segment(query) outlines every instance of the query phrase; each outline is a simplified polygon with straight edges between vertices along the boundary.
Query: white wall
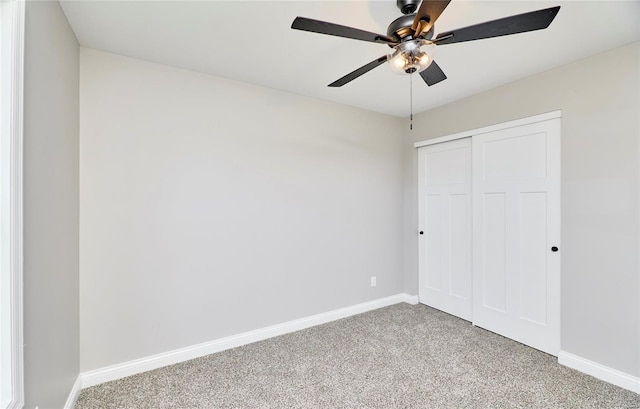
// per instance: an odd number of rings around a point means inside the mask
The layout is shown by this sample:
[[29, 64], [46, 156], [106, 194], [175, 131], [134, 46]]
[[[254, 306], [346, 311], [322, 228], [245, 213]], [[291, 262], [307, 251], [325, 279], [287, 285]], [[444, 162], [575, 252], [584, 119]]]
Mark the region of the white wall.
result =
[[416, 153], [413, 142], [464, 131], [555, 110], [562, 109], [562, 242], [560, 246], [562, 265], [561, 346], [562, 350], [635, 376], [640, 376], [640, 200], [640, 43], [636, 43], [530, 77], [415, 116], [414, 132], [407, 134], [405, 176], [405, 292], [417, 292], [417, 238]]
[[58, 3], [50, 1], [27, 1], [26, 5], [25, 28], [24, 103], [24, 332], [25, 397], [26, 408], [62, 408], [79, 373], [79, 314], [78, 310], [79, 238], [79, 161], [78, 157], [79, 131], [79, 45]]
[[[403, 135], [401, 119], [268, 89], [88, 49], [81, 49], [80, 203], [81, 271], [81, 370], [86, 371], [398, 293], [402, 290], [402, 231]], [[370, 276], [377, 276], [377, 287], [370, 288]]]

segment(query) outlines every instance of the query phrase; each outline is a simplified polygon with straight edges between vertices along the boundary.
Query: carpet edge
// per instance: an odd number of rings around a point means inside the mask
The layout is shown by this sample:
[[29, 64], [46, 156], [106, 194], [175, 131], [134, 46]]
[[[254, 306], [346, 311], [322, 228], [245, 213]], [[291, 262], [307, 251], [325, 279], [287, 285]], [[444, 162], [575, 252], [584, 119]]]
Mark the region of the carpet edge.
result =
[[[380, 308], [404, 302], [414, 305], [418, 303], [418, 296], [404, 293], [394, 295], [294, 320], [234, 335], [141, 358], [101, 368], [80, 373], [78, 378], [81, 389], [170, 365], [175, 364], [229, 349], [308, 328]], [[76, 389], [75, 384], [72, 394]]]

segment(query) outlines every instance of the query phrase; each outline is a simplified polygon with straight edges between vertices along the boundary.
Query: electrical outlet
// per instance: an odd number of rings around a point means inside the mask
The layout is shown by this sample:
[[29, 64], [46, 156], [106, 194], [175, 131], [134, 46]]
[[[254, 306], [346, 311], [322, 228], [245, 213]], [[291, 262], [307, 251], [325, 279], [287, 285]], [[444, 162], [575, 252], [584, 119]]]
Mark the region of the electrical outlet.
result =
[[377, 283], [376, 276], [372, 276], [370, 280], [371, 284], [371, 287], [376, 287]]

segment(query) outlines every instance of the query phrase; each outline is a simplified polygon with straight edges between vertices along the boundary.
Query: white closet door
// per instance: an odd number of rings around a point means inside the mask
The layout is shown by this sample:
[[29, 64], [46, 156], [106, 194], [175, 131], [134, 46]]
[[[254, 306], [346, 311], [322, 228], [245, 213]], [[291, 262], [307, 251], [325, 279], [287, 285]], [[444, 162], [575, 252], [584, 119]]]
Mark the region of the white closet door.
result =
[[420, 227], [419, 272], [419, 302], [471, 321], [471, 154], [471, 138], [457, 140], [419, 148], [419, 223]]
[[554, 355], [558, 355], [560, 344], [560, 258], [558, 250], [560, 243], [560, 118], [473, 136], [472, 148], [473, 156], [473, 318], [474, 324]]

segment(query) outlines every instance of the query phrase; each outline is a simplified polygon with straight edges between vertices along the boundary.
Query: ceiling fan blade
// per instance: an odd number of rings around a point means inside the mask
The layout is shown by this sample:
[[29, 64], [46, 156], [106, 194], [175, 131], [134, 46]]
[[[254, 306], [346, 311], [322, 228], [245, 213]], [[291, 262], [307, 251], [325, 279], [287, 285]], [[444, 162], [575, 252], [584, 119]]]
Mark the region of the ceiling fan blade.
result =
[[394, 38], [381, 34], [366, 31], [350, 27], [327, 22], [300, 17], [296, 17], [293, 22], [291, 28], [299, 30], [312, 32], [359, 40], [394, 45], [398, 44], [398, 41]]
[[415, 33], [414, 38], [415, 38], [424, 32], [428, 32], [444, 10], [447, 7], [451, 0], [423, 0], [416, 14], [412, 27]]
[[425, 83], [429, 86], [436, 84], [448, 78], [447, 77], [442, 70], [436, 63], [437, 62], [433, 61], [425, 70], [419, 73]]
[[560, 5], [556, 7], [520, 14], [478, 24], [439, 34], [434, 41], [438, 45], [449, 44], [454, 43], [496, 37], [543, 29], [547, 28], [554, 19], [560, 9]]
[[373, 69], [387, 61], [387, 56], [385, 55], [359, 68], [348, 74], [328, 85], [330, 87], [340, 87], [355, 79]]

